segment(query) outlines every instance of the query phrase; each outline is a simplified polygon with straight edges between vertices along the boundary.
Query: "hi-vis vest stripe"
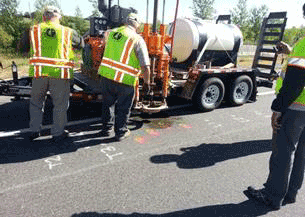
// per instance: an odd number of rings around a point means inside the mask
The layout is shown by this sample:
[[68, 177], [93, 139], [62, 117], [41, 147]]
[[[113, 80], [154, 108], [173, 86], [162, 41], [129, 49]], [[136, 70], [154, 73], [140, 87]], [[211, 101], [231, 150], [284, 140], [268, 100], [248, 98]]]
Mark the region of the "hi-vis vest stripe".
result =
[[135, 43], [134, 42], [131, 37], [126, 42], [119, 62], [106, 57], [103, 58], [101, 64], [103, 66], [108, 67], [115, 70], [114, 82], [115, 81], [119, 82], [121, 83], [123, 79], [125, 73], [130, 75], [134, 77], [138, 76], [141, 71], [128, 65], [129, 59]]
[[34, 77], [37, 78], [42, 76], [42, 67], [45, 66], [60, 68], [61, 70], [61, 74], [60, 78], [65, 79], [70, 79], [70, 76], [69, 69], [71, 69], [75, 66], [74, 62], [69, 60], [70, 51], [69, 46], [71, 42], [72, 31], [68, 28], [61, 27], [62, 34], [61, 45], [62, 46], [61, 53], [61, 58], [54, 58], [42, 57], [41, 54], [42, 53], [41, 48], [41, 26], [39, 25], [35, 25], [31, 31], [32, 45], [34, 53], [32, 58], [30, 58], [30, 64], [34, 66]]
[[304, 57], [289, 57], [288, 60], [288, 66], [298, 67], [300, 68], [304, 68], [305, 70], [305, 61]]

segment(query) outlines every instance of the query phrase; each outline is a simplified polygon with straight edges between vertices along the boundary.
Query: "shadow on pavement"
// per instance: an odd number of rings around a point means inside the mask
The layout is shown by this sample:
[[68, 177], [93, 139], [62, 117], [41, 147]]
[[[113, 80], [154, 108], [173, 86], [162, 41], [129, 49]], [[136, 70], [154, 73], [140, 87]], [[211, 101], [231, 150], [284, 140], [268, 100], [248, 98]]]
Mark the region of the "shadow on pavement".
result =
[[[114, 137], [102, 137], [97, 134], [101, 127], [99, 122], [94, 123], [78, 125], [67, 127], [70, 133], [70, 137], [56, 144], [52, 140], [49, 130], [44, 130], [42, 133], [42, 137], [31, 142], [24, 138], [24, 134], [19, 134], [4, 137], [0, 137], [1, 142], [0, 145], [0, 164], [6, 164], [11, 163], [24, 162], [33, 160], [40, 159], [51, 156], [66, 153], [73, 152], [80, 148], [99, 145], [102, 143], [110, 143], [115, 142]], [[129, 129], [133, 131], [139, 129], [143, 126], [143, 122], [131, 119], [128, 124]], [[87, 131], [90, 134], [86, 134]]]
[[[16, 130], [24, 129], [29, 127], [29, 122], [30, 118], [29, 113], [29, 104], [30, 99], [26, 98], [17, 101], [7, 102], [0, 105], [0, 131], [5, 132]], [[100, 104], [96, 103], [88, 103], [70, 102], [70, 105], [67, 114], [69, 122], [99, 117], [101, 116]], [[51, 98], [47, 98], [44, 109], [43, 121], [42, 124], [47, 125], [52, 124], [52, 120], [53, 116], [52, 114], [53, 106]]]
[[175, 162], [179, 168], [185, 169], [189, 169], [207, 167], [226, 160], [242, 157], [254, 154], [267, 152], [271, 151], [271, 140], [259, 140], [255, 141], [250, 141], [228, 144], [202, 144], [198, 146], [179, 149], [184, 152], [180, 155], [173, 155], [169, 154], [161, 155], [157, 155], [150, 158], [151, 162], [156, 164], [169, 163]]
[[107, 213], [90, 212], [84, 213], [74, 214], [70, 217], [178, 217], [205, 217], [203, 216], [210, 217], [246, 217], [244, 216], [250, 217], [261, 216], [271, 211], [271, 210], [266, 207], [262, 205], [257, 204], [249, 200], [248, 200], [238, 204], [231, 204], [215, 205], [198, 208], [179, 211], [168, 213], [160, 214], [138, 213], [125, 214]]

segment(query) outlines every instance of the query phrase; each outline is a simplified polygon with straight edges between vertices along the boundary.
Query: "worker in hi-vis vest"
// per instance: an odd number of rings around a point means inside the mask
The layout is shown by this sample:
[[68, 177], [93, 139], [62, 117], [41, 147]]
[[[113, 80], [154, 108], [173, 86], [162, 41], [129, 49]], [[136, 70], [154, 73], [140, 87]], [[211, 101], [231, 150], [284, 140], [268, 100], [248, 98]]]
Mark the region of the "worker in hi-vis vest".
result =
[[141, 22], [139, 18], [136, 14], [132, 13], [127, 16], [126, 23], [124, 26], [106, 32], [104, 37], [105, 43], [105, 47], [103, 57], [98, 72], [101, 77], [101, 86], [103, 94], [102, 112], [102, 129], [99, 133], [100, 136], [109, 136], [111, 131], [114, 129], [115, 135], [115, 139], [119, 141], [127, 137], [131, 133], [127, 127], [127, 120], [128, 120], [135, 95], [135, 89], [139, 76], [143, 71], [144, 75], [144, 91], [148, 91], [150, 83], [150, 61], [146, 44], [144, 40], [137, 32], [137, 30], [140, 26]]
[[46, 100], [47, 92], [49, 91], [53, 104], [53, 124], [51, 128], [51, 132], [54, 142], [58, 142], [68, 137], [68, 132], [64, 129], [67, 122], [67, 111], [69, 106], [70, 86], [70, 81], [73, 77], [74, 57], [74, 53], [71, 47], [80, 49], [84, 47], [83, 39], [79, 37], [76, 31], [64, 26], [60, 24], [61, 13], [59, 9], [53, 6], [48, 6], [44, 8], [43, 17], [44, 22], [32, 26], [29, 33], [30, 53], [30, 64], [29, 75], [33, 78], [30, 103], [30, 130], [25, 137], [32, 141], [40, 136], [45, 100]]
[[[269, 175], [264, 185], [264, 189], [256, 190], [252, 187], [248, 187], [248, 196], [269, 206], [274, 209], [280, 209], [281, 205], [289, 204], [296, 202], [296, 196], [303, 183], [305, 166], [305, 77], [305, 37], [296, 42], [292, 50], [285, 42], [280, 42], [276, 45], [280, 53], [288, 54], [287, 65], [277, 80], [275, 89], [277, 94], [272, 104], [271, 108], [273, 112], [271, 120], [271, 124], [274, 132], [273, 137], [272, 152], [269, 163]], [[303, 13], [305, 17], [305, 3], [303, 6]]]

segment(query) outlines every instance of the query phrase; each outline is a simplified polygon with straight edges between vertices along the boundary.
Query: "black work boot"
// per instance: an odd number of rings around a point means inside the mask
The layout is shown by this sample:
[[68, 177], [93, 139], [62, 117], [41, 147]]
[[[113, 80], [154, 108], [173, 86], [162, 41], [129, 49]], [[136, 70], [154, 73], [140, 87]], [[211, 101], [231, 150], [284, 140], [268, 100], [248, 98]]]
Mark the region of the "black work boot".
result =
[[40, 137], [40, 132], [28, 132], [26, 133], [25, 134], [24, 139], [27, 139], [28, 141], [32, 141], [39, 137]]

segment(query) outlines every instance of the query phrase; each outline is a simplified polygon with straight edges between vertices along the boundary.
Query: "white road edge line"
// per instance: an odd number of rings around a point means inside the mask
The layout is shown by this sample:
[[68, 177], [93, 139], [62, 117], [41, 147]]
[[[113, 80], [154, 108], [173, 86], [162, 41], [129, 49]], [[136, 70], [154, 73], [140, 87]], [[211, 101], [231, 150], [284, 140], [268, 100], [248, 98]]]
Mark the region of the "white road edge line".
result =
[[[4, 132], [0, 132], [0, 138], [3, 137], [12, 136], [16, 134], [30, 132], [30, 129], [28, 128], [24, 128], [26, 129], [15, 130], [17, 131]], [[71, 126], [76, 125], [89, 123], [101, 120], [101, 118], [92, 118], [90, 119], [89, 119], [77, 121], [68, 122], [67, 125], [67, 126]], [[50, 129], [52, 125], [44, 125], [46, 126], [42, 126], [43, 131], [45, 129]]]
[[[28, 128], [24, 129], [18, 130], [17, 131], [5, 132], [0, 132], [0, 138], [3, 137], [12, 136], [19, 133], [25, 133], [30, 131], [30, 129]], [[75, 125], [84, 124], [101, 120], [101, 118], [91, 118], [93, 119], [89, 119], [78, 121], [76, 121], [68, 122], [67, 126], [71, 126]], [[273, 91], [269, 91], [260, 93], [257, 93], [257, 96], [261, 96], [274, 94], [275, 93], [274, 89]], [[50, 129], [51, 127], [51, 125], [45, 125], [47, 126], [43, 126], [42, 129]]]
[[268, 95], [275, 94], [275, 93], [274, 89], [273, 91], [269, 91], [265, 92], [257, 93], [257, 96], [261, 96]]

